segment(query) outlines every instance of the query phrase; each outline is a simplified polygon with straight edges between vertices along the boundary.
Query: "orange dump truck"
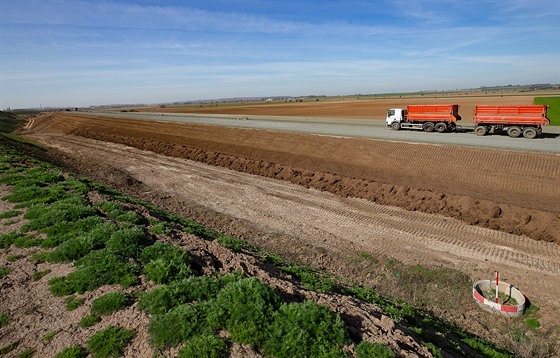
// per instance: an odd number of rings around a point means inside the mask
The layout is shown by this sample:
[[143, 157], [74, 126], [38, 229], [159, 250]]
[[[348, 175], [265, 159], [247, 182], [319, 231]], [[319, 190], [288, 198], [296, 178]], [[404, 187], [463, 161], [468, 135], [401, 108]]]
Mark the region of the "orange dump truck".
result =
[[494, 106], [483, 105], [476, 106], [474, 115], [475, 133], [480, 136], [490, 133], [505, 132], [511, 137], [518, 137], [522, 134], [526, 138], [532, 139], [538, 136], [542, 133], [542, 126], [550, 124], [550, 122], [546, 116], [547, 109], [547, 105], [506, 105]]
[[402, 108], [392, 108], [388, 109], [386, 118], [387, 126], [394, 130], [398, 130], [402, 128], [417, 129], [423, 130], [427, 132], [431, 132], [435, 130], [441, 133], [449, 131], [454, 131], [457, 127], [456, 122], [462, 118], [458, 113], [459, 105], [455, 104], [446, 105], [409, 105], [406, 109]]

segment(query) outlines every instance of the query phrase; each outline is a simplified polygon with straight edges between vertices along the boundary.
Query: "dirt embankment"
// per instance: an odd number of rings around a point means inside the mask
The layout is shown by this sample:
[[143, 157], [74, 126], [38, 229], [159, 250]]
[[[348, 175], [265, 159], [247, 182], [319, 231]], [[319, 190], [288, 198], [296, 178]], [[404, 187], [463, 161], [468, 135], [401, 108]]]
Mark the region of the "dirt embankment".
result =
[[336, 138], [299, 134], [277, 133], [255, 130], [116, 119], [95, 118], [86, 116], [58, 114], [47, 119], [36, 120], [32, 132], [63, 132], [93, 139], [118, 143], [166, 155], [189, 159], [248, 173], [279, 179], [345, 196], [364, 198], [380, 204], [402, 207], [408, 210], [435, 213], [462, 220], [468, 223], [515, 234], [523, 234], [535, 239], [560, 243], [560, 188], [556, 180], [560, 175], [560, 156], [540, 154], [381, 141], [362, 139]]

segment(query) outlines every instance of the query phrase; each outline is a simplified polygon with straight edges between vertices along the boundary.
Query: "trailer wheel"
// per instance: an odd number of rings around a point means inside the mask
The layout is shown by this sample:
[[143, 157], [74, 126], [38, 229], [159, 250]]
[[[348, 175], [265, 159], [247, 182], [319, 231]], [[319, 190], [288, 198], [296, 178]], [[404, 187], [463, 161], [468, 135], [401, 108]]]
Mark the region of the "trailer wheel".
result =
[[391, 125], [391, 129], [397, 131], [401, 128], [401, 126], [399, 122], [393, 122]]
[[425, 132], [433, 132], [434, 130], [434, 124], [432, 122], [428, 122], [424, 124], [423, 127], [422, 127]]
[[447, 125], [444, 123], [439, 123], [435, 124], [435, 130], [440, 133], [443, 133], [447, 131]]
[[507, 132], [510, 137], [515, 138], [520, 136], [521, 134], [521, 130], [519, 127], [515, 126], [511, 127], [510, 127]]
[[484, 126], [477, 126], [474, 131], [477, 136], [483, 136], [487, 134], [488, 132], [487, 128]]
[[528, 127], [523, 129], [523, 136], [528, 139], [534, 139], [537, 135], [538, 133], [536, 129], [532, 127]]

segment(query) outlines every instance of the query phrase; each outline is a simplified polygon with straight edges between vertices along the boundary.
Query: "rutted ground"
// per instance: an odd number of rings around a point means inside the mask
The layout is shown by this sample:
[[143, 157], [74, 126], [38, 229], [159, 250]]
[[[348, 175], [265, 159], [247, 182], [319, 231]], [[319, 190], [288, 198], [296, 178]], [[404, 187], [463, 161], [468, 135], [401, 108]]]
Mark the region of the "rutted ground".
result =
[[[215, 127], [101, 119], [71, 115], [56, 115], [37, 119], [26, 134], [65, 153], [60, 159], [81, 173], [110, 184], [180, 214], [188, 216], [286, 256], [374, 287], [382, 286], [383, 280], [373, 274], [362, 254], [391, 256], [406, 263], [434, 264], [461, 270], [474, 280], [487, 278], [498, 269], [542, 310], [541, 323], [548, 329], [560, 320], [560, 271], [559, 226], [560, 194], [557, 179], [560, 175], [560, 157], [552, 155], [325, 137]], [[465, 292], [465, 299], [439, 314], [489, 338], [497, 333], [484, 328], [487, 318], [469, 298], [470, 292]], [[401, 160], [412, 152], [415, 160]]]

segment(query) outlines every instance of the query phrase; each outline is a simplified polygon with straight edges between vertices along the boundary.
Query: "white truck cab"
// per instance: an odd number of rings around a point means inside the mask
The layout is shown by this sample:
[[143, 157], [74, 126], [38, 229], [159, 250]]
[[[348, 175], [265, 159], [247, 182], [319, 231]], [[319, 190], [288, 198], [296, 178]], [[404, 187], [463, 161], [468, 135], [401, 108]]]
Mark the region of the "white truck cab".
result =
[[400, 128], [400, 124], [405, 120], [406, 113], [406, 109], [402, 108], [391, 108], [387, 110], [387, 114], [386, 119], [387, 127], [392, 127], [394, 123], [398, 123], [397, 129]]

